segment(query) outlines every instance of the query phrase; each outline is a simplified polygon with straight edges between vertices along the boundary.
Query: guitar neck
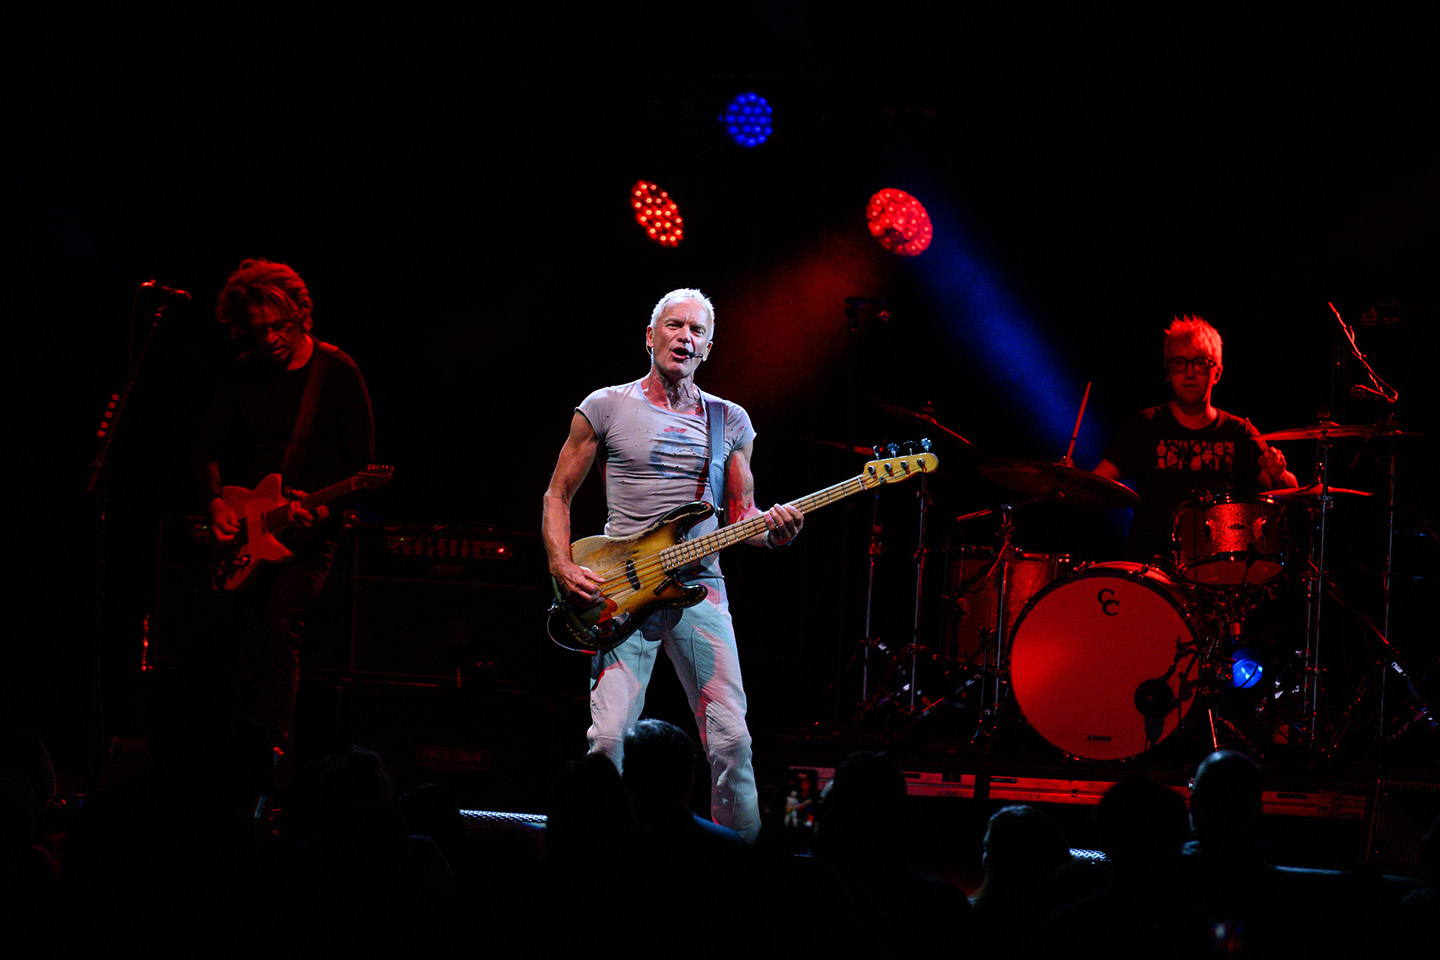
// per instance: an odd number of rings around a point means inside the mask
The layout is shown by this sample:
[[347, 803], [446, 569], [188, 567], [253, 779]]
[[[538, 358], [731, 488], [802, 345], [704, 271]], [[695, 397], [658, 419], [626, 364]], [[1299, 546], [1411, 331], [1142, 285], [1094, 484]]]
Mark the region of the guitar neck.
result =
[[[318, 507], [358, 489], [360, 485], [360, 476], [356, 475], [338, 483], [330, 485], [293, 502], [303, 509], [312, 512]], [[273, 508], [264, 512], [264, 524], [266, 532], [276, 532], [284, 529], [289, 523], [289, 503], [287, 505]]]
[[[660, 552], [659, 556], [666, 570], [673, 570], [764, 532], [768, 528], [763, 516], [754, 516], [743, 521], [723, 527], [702, 537], [677, 543]], [[799, 499], [789, 504], [807, 515], [823, 507], [886, 482], [873, 476], [862, 474]]]
[[301, 500], [300, 506], [308, 510], [323, 505], [352, 492], [359, 488], [361, 478], [357, 475], [308, 495]]

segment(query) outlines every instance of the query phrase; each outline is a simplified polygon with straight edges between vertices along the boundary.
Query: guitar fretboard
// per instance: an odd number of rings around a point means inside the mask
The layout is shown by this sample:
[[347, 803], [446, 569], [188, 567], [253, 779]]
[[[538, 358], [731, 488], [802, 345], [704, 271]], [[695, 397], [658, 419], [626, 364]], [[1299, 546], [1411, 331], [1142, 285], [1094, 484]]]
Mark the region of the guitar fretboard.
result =
[[[669, 573], [711, 554], [762, 533], [768, 528], [763, 516], [754, 516], [744, 521], [726, 526], [699, 538], [679, 542], [659, 552], [658, 557], [664, 569]], [[875, 487], [933, 469], [933, 462], [925, 463], [917, 457], [913, 468], [907, 460], [900, 460], [901, 471], [888, 475], [877, 469], [852, 478], [796, 500], [789, 504], [807, 515], [822, 507]], [[891, 461], [885, 468], [890, 469], [892, 464], [898, 461]]]
[[[361, 487], [365, 475], [361, 474], [324, 488], [306, 496], [298, 502], [299, 506], [308, 511], [354, 491]], [[289, 524], [290, 512], [288, 504], [272, 508], [263, 512], [263, 532], [270, 533], [281, 531]]]

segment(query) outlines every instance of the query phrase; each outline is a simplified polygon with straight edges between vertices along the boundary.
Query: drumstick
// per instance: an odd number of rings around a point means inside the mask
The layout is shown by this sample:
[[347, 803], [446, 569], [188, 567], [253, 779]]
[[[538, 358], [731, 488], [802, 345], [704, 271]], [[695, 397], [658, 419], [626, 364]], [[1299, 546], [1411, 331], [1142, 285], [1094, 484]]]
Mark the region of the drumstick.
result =
[[1253, 423], [1247, 417], [1246, 422], [1250, 429], [1255, 432], [1252, 438], [1257, 444], [1260, 450], [1260, 454], [1262, 461], [1265, 454], [1269, 449], [1268, 443], [1260, 437], [1258, 429], [1254, 427]]
[[[1256, 434], [1252, 438], [1257, 444], [1260, 450], [1261, 459], [1263, 460], [1265, 454], [1270, 448], [1269, 444], [1259, 436], [1258, 428], [1257, 430], [1251, 421], [1247, 418], [1246, 422]], [[1271, 481], [1273, 485], [1275, 482], [1272, 477]]]
[[1073, 452], [1078, 437], [1078, 433], [1086, 406], [1088, 402], [1088, 397], [1093, 381], [1087, 383], [1067, 452], [1061, 462], [1067, 466], [1073, 465]]

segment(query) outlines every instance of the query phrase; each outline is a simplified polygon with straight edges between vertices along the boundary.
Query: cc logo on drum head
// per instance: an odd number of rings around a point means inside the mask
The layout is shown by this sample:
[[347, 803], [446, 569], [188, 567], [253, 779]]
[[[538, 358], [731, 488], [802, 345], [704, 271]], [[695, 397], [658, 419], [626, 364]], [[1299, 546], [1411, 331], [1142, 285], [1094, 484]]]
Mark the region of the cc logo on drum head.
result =
[[1114, 591], [1110, 588], [1104, 588], [1097, 593], [1096, 598], [1101, 608], [1103, 614], [1107, 616], [1118, 616], [1118, 612], [1110, 608], [1120, 606], [1120, 600], [1113, 599]]

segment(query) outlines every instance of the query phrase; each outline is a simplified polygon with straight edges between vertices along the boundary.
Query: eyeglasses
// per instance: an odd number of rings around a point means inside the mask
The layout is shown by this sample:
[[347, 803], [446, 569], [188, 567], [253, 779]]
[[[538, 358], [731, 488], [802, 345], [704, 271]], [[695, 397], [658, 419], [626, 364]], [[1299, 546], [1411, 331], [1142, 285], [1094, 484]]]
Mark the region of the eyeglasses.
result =
[[1175, 374], [1181, 374], [1191, 367], [1202, 373], [1209, 371], [1218, 364], [1207, 356], [1198, 356], [1193, 358], [1175, 357], [1166, 358], [1164, 365], [1169, 372]]

